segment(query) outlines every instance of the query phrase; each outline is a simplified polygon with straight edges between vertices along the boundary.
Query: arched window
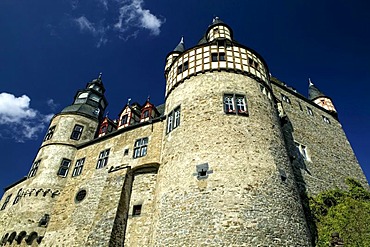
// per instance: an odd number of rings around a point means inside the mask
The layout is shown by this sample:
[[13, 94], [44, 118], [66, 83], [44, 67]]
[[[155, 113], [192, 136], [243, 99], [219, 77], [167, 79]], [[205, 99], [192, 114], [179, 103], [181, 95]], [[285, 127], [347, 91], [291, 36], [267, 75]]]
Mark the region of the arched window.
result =
[[7, 239], [9, 235], [9, 233], [6, 233], [2, 238], [0, 244], [3, 245], [7, 242]]
[[9, 237], [7, 241], [11, 244], [12, 244], [17, 234], [15, 233], [17, 232], [12, 232]]
[[28, 245], [32, 245], [33, 241], [38, 237], [38, 234], [36, 232], [32, 232], [28, 237], [26, 240], [26, 242]]
[[24, 239], [27, 234], [25, 231], [23, 231], [19, 233], [16, 239], [17, 244], [21, 244], [22, 240]]

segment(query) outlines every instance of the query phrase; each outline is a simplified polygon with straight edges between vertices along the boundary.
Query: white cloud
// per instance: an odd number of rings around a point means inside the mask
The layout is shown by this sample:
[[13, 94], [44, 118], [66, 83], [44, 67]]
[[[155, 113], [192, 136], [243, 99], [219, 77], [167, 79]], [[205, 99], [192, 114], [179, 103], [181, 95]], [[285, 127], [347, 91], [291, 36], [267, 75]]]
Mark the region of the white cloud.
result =
[[[144, 2], [143, 0], [96, 0], [97, 8], [97, 14], [93, 16], [89, 16], [88, 13], [72, 19], [74, 24], [78, 27], [81, 32], [86, 32], [92, 34], [96, 39], [96, 46], [100, 47], [108, 42], [108, 37], [118, 37], [126, 41], [131, 38], [136, 38], [140, 30], [148, 30], [152, 35], [156, 36], [160, 34], [160, 29], [165, 20], [164, 18], [160, 18], [151, 13], [150, 10], [143, 8]], [[81, 1], [80, 5], [78, 0], [71, 0], [73, 10], [78, 9], [81, 14], [84, 8]]]
[[56, 103], [55, 103], [53, 99], [48, 99], [47, 101], [47, 105], [52, 109], [50, 110], [54, 110], [60, 105]]
[[153, 35], [160, 35], [160, 28], [164, 21], [155, 16], [156, 15], [151, 14], [149, 10], [143, 9], [142, 4], [143, 6], [143, 0], [131, 0], [129, 1], [121, 1], [122, 6], [121, 6], [119, 11], [120, 15], [119, 14], [118, 22], [113, 26], [117, 29], [122, 32], [126, 31], [132, 27], [144, 28], [149, 30]]
[[51, 119], [50, 115], [44, 115], [34, 109], [30, 108], [30, 99], [27, 95], [23, 95], [19, 97], [17, 97], [12, 94], [7, 93], [3, 92], [4, 93], [0, 93], [0, 138], [7, 139], [12, 139], [18, 142], [23, 142], [27, 140], [36, 138], [39, 133], [44, 129], [46, 125]]

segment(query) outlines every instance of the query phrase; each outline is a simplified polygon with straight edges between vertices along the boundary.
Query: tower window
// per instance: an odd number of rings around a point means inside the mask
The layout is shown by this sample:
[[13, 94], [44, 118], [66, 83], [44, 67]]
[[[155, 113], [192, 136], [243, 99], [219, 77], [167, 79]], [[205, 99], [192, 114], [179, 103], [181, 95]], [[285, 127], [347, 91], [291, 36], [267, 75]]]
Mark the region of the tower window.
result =
[[70, 138], [74, 140], [79, 140], [82, 134], [83, 128], [83, 126], [79, 125], [75, 125]]
[[322, 116], [324, 122], [328, 124], [330, 124], [331, 123], [329, 118], [325, 116]]
[[129, 149], [125, 149], [124, 152], [124, 156], [127, 156], [129, 152]]
[[178, 67], [177, 73], [179, 74], [188, 69], [188, 61], [185, 62], [179, 66]]
[[49, 140], [51, 139], [55, 130], [55, 126], [53, 126], [49, 128], [44, 138], [44, 141]]
[[259, 65], [258, 62], [251, 58], [248, 58], [248, 62], [250, 66], [256, 69], [259, 69]]
[[300, 158], [301, 157], [305, 160], [309, 161], [310, 160], [308, 155], [307, 148], [307, 147], [299, 143], [295, 142], [295, 145], [299, 154], [300, 154]]
[[81, 175], [83, 168], [85, 160], [85, 158], [83, 158], [78, 160], [77, 160], [73, 171], [72, 176], [73, 177]]
[[289, 104], [291, 104], [291, 102], [288, 96], [287, 96], [283, 94], [281, 94], [282, 98], [283, 101]]
[[133, 158], [137, 158], [145, 156], [147, 153], [148, 137], [144, 137], [146, 138], [142, 138], [135, 141], [134, 149], [134, 153]]
[[212, 62], [222, 61], [226, 61], [225, 53], [223, 52], [219, 53], [213, 53], [211, 54], [212, 58]]
[[8, 203], [9, 202], [12, 195], [13, 194], [11, 194], [7, 196], [0, 210], [4, 210], [6, 207]]
[[141, 215], [142, 205], [135, 205], [133, 206], [133, 210], [132, 214], [133, 216], [137, 216]]
[[110, 149], [106, 149], [108, 150], [105, 150], [101, 152], [100, 152], [98, 160], [96, 167], [96, 169], [99, 169], [105, 167], [107, 165], [109, 153], [110, 153]]
[[38, 160], [34, 162], [28, 174], [28, 178], [33, 177], [35, 176], [39, 166], [41, 160]]
[[71, 161], [72, 160], [67, 159], [63, 159], [61, 163], [60, 167], [57, 174], [58, 175], [62, 177], [66, 177], [68, 173]]
[[22, 189], [19, 189], [15, 198], [13, 202], [13, 205], [18, 203], [22, 194], [20, 193], [22, 193]]
[[229, 114], [244, 115], [248, 115], [247, 105], [245, 96], [241, 95], [231, 94], [225, 94], [224, 97], [224, 109], [225, 113]]
[[307, 114], [311, 116], [313, 116], [313, 112], [311, 108], [309, 107], [307, 107]]
[[180, 124], [181, 109], [179, 105], [176, 109], [172, 111], [168, 114], [167, 125], [167, 133], [171, 132], [173, 129], [177, 128]]

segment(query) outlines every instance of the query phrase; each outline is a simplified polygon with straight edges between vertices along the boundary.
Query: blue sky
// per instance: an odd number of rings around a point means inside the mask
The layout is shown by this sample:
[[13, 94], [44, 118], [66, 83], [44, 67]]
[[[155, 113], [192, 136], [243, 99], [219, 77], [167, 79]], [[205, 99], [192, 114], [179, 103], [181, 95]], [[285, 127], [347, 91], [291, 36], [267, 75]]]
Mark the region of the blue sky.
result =
[[93, 0], [89, 1], [69, 0], [48, 1], [2, 0], [0, 4], [0, 147], [1, 161], [0, 187], [4, 187], [26, 175], [41, 143], [51, 116], [71, 103], [77, 89], [84, 88], [87, 82], [97, 77], [102, 72], [109, 106], [107, 110], [111, 119], [116, 117], [129, 98], [142, 104], [150, 94], [153, 104], [163, 104], [165, 83], [163, 72], [165, 57], [177, 44], [183, 34], [186, 47], [194, 46], [202, 36], [215, 14], [231, 26], [237, 41], [255, 50], [264, 57], [273, 75], [307, 96], [308, 77], [324, 92], [332, 98], [339, 113], [339, 118], [366, 175], [370, 180], [370, 130], [370, 99], [368, 95], [370, 87], [370, 3], [366, 1], [323, 0], [301, 1], [292, 0], [280, 1], [215, 0], [211, 1], [190, 0], [186, 1], [162, 0]]

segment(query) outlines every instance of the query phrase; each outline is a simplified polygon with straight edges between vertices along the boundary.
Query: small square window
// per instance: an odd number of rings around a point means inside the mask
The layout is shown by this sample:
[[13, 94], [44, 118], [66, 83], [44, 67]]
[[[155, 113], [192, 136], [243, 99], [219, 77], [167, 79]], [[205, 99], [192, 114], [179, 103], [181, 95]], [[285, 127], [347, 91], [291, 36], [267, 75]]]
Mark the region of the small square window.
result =
[[124, 152], [124, 156], [127, 156], [129, 152], [129, 149], [125, 149]]
[[79, 125], [75, 125], [74, 129], [73, 130], [70, 138], [74, 140], [79, 140], [82, 134], [83, 128], [83, 126]]
[[218, 60], [218, 53], [213, 53], [211, 54], [212, 58], [212, 62], [217, 62]]
[[324, 122], [328, 124], [330, 124], [331, 123], [329, 118], [325, 116], [322, 116]]
[[132, 214], [133, 216], [137, 216], [141, 215], [142, 207], [142, 205], [135, 205], [133, 206], [133, 210]]
[[288, 96], [287, 96], [283, 94], [281, 94], [282, 98], [283, 101], [289, 104], [291, 104], [291, 102]]
[[308, 155], [307, 148], [307, 147], [299, 143], [295, 142], [296, 147], [299, 154], [303, 159], [308, 161], [310, 160]]

